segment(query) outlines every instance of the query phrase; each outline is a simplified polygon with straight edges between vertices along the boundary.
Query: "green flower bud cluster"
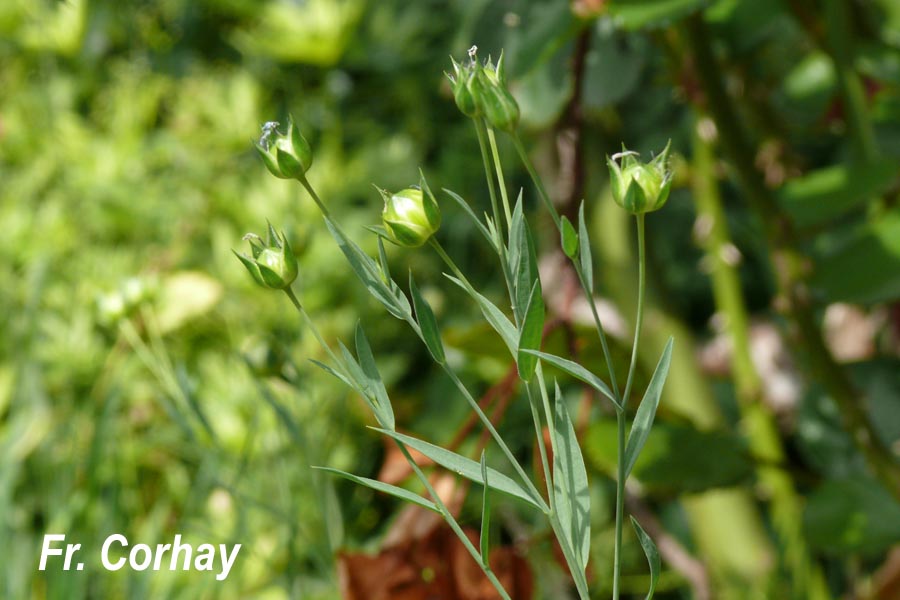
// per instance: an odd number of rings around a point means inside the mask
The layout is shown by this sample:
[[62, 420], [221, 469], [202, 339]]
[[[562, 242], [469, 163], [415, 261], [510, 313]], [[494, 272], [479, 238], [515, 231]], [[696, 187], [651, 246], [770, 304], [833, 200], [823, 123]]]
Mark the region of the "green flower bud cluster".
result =
[[520, 114], [518, 105], [508, 89], [505, 74], [503, 53], [495, 66], [489, 58], [483, 65], [477, 62], [475, 54], [476, 49], [473, 45], [469, 52], [470, 61], [461, 65], [451, 58], [454, 71], [454, 75], [446, 74], [453, 87], [454, 99], [460, 111], [472, 118], [484, 117], [491, 127], [512, 133], [518, 124]]
[[277, 129], [279, 123], [272, 121], [265, 123], [262, 127], [262, 136], [255, 146], [269, 171], [277, 177], [284, 179], [302, 179], [310, 167], [313, 159], [311, 147], [294, 123], [289, 117], [287, 134], [282, 134]]
[[663, 207], [668, 198], [672, 180], [672, 174], [668, 167], [670, 144], [668, 143], [663, 151], [648, 163], [639, 162], [637, 153], [626, 150], [607, 159], [610, 174], [613, 197], [617, 204], [632, 214], [637, 215], [657, 210]]
[[259, 285], [272, 289], [286, 289], [291, 285], [298, 275], [298, 266], [296, 258], [287, 239], [283, 233], [279, 236], [270, 223], [268, 227], [267, 238], [264, 242], [261, 237], [252, 233], [245, 235], [243, 239], [249, 242], [252, 256], [233, 251], [237, 257]]
[[410, 248], [422, 246], [439, 229], [441, 222], [440, 210], [436, 200], [425, 183], [423, 178], [420, 186], [415, 186], [407, 188], [395, 193], [379, 190], [385, 202], [382, 214], [382, 221], [387, 237], [393, 242], [401, 246]]

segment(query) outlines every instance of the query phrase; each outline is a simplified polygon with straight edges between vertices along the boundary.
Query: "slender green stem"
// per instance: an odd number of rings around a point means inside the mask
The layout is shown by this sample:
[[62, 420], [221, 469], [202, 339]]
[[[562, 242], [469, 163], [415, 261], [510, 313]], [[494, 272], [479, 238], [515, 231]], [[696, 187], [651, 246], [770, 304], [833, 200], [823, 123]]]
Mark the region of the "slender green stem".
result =
[[617, 470], [616, 493], [615, 525], [614, 561], [613, 584], [613, 600], [619, 600], [619, 585], [621, 574], [621, 556], [623, 532], [625, 484], [625, 465], [624, 461], [626, 420], [624, 409], [617, 409], [616, 413], [617, 423]]
[[596, 330], [601, 344], [602, 350], [609, 374], [613, 394], [617, 401], [621, 404], [622, 400], [608, 343], [606, 334], [598, 313], [593, 295], [593, 291], [589, 287], [584, 273], [578, 260], [570, 260], [575, 270], [585, 297], [590, 307]]
[[487, 126], [487, 132], [499, 185], [503, 206], [508, 228], [511, 227], [511, 221], [512, 219], [510, 205], [498, 149], [493, 128]]
[[544, 185], [528, 155], [526, 150], [517, 132], [512, 133], [513, 142], [519, 156], [536, 187], [540, 196], [548, 211], [558, 231], [560, 227], [560, 217], [548, 194]]
[[412, 457], [404, 444], [395, 439], [396, 443], [416, 475], [423, 484], [445, 520], [457, 536], [471, 556], [482, 568], [488, 578], [499, 594], [506, 600], [511, 600], [509, 595], [488, 565], [487, 556], [483, 561], [480, 553], [471, 542], [443, 501], [434, 489], [427, 477]]
[[310, 195], [324, 216], [330, 220], [331, 216], [328, 210], [322, 202], [313, 188], [305, 177], [299, 179], [300, 182]]
[[500, 234], [501, 221], [501, 217], [494, 180], [491, 174], [491, 168], [488, 150], [486, 140], [486, 128], [483, 119], [479, 118], [472, 119], [475, 127], [481, 154], [491, 202], [494, 222], [496, 230], [500, 239], [494, 240], [499, 248], [503, 248], [502, 234]]
[[[507, 258], [507, 251], [500, 225], [500, 214], [491, 169], [487, 146], [484, 140], [486, 127], [482, 118], [473, 119], [478, 136], [485, 174], [488, 183], [494, 216], [496, 237], [495, 242], [495, 248], [500, 258], [501, 266], [509, 296], [513, 297], [513, 289], [512, 276]], [[500, 179], [504, 197], [504, 205], [508, 208], [508, 202], [501, 173]], [[520, 316], [513, 301], [514, 316], [518, 327]], [[507, 219], [507, 226], [509, 227], [511, 219]]]
[[646, 284], [645, 229], [645, 215], [640, 213], [636, 217], [637, 225], [639, 273], [638, 278], [638, 297], [635, 330], [631, 359], [624, 392], [621, 401], [621, 408], [617, 410], [617, 479], [614, 564], [613, 587], [613, 600], [619, 600], [619, 584], [621, 569], [621, 557], [622, 535], [624, 516], [624, 497], [626, 476], [624, 458], [626, 442], [626, 428], [625, 407], [629, 398], [636, 368], [639, 342], [642, 326]]
[[636, 369], [639, 341], [641, 334], [645, 293], [646, 266], [645, 247], [645, 214], [640, 214], [636, 216], [637, 225], [639, 272], [637, 313], [636, 316], [635, 331], [632, 352], [625, 388], [621, 402], [623, 409], [626, 405], [630, 395], [634, 374]]
[[288, 286], [284, 291], [306, 323], [308, 327], [313, 334], [320, 345], [328, 354], [339, 370], [342, 370], [342, 363], [338, 358], [324, 339], [315, 324], [298, 299], [292, 289]]

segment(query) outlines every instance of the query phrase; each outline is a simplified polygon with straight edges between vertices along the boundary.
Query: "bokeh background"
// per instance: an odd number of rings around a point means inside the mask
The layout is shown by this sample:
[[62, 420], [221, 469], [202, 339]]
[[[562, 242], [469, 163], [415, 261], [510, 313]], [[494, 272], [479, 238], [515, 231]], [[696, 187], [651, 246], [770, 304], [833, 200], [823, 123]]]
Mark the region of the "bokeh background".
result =
[[[283, 296], [256, 287], [232, 254], [246, 231], [264, 231], [266, 218], [287, 232], [301, 261], [297, 292], [329, 340], [349, 339], [357, 321], [363, 321], [392, 394], [400, 427], [438, 443], [450, 443], [467, 420], [466, 408], [411, 334], [364, 294], [299, 185], [270, 177], [252, 147], [263, 122], [294, 116], [316, 151], [310, 180], [359, 243], [376, 248], [362, 226], [377, 223], [382, 202], [371, 184], [394, 190], [416, 182], [422, 166], [433, 188], [452, 188], [477, 208], [488, 205], [472, 124], [455, 109], [443, 72], [474, 43], [483, 57], [504, 50], [513, 91], [522, 108], [522, 135], [561, 210], [572, 215], [583, 198], [591, 225], [603, 311], [624, 373], [634, 306], [635, 259], [630, 223], [609, 199], [605, 157], [625, 145], [648, 156], [673, 140], [676, 187], [667, 207], [649, 218], [651, 302], [639, 376], [645, 383], [666, 337], [674, 332], [678, 346], [657, 427], [637, 468], [629, 508], [669, 544], [659, 598], [900, 598], [900, 207], [900, 5], [893, 0], [427, 1], [387, 0], [3, 0], [0, 17], [0, 598], [322, 598], [353, 597], [351, 557], [379, 553], [387, 533], [405, 540], [396, 501], [315, 473], [309, 465], [328, 465], [375, 478], [389, 457], [362, 403], [307, 360], [323, 356]], [[94, 556], [109, 533], [123, 533], [134, 543], [167, 543], [176, 532], [194, 543], [243, 543], [237, 564], [225, 583], [199, 572], [106, 572], [91, 558], [83, 572], [37, 571], [41, 540], [46, 532], [62, 532]], [[429, 252], [390, 250], [396, 272], [415, 271], [473, 390], [487, 391], [509, 372], [504, 349], [445, 279]], [[614, 422], [598, 401], [572, 388], [595, 496], [592, 583], [597, 599], [609, 595], [612, 548]], [[546, 343], [560, 353], [569, 347], [602, 374], [590, 330], [558, 266], [557, 241], [510, 146], [501, 138], [510, 189], [521, 190], [537, 229], [552, 315], [561, 325]], [[546, 534], [520, 506], [500, 507], [495, 534], [526, 560], [516, 567], [533, 575], [535, 597], [565, 598], [566, 580]], [[485, 293], [500, 292], [488, 251], [458, 208], [446, 202], [441, 239]], [[513, 385], [500, 427], [526, 458], [531, 452], [527, 409]], [[647, 569], [635, 539], [626, 538], [625, 589], [643, 598]], [[464, 524], [478, 527], [478, 498], [461, 505]], [[460, 583], [443, 598], [474, 598]], [[474, 454], [478, 431], [457, 441]]]

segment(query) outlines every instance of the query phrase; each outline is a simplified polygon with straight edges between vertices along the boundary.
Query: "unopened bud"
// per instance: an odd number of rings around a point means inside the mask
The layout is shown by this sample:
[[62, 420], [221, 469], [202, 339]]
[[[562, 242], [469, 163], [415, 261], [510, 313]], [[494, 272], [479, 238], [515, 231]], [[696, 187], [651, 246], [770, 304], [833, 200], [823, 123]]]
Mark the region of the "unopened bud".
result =
[[662, 208], [668, 199], [672, 180], [672, 175], [668, 168], [668, 162], [670, 142], [661, 153], [647, 164], [639, 162], [636, 152], [624, 151], [607, 159], [610, 174], [613, 197], [617, 204], [629, 212], [636, 215], [654, 211]]

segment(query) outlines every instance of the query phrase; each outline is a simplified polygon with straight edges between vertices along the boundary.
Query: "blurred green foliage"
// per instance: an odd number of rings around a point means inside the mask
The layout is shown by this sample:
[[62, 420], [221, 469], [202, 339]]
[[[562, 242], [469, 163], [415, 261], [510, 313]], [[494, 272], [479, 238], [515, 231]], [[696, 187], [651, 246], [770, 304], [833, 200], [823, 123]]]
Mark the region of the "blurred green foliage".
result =
[[[879, 322], [873, 358], [852, 368], [884, 444], [897, 446], [900, 409], [896, 332], [900, 281], [900, 9], [894, 1], [848, 2], [850, 49], [835, 52], [823, 3], [815, 0], [423, 1], [380, 0], [6, 0], [0, 4], [0, 512], [0, 596], [7, 598], [334, 598], [339, 594], [333, 556], [336, 548], [374, 547], [398, 507], [390, 500], [308, 469], [318, 463], [372, 476], [381, 465], [382, 449], [359, 402], [306, 361], [322, 353], [280, 296], [257, 288], [230, 253], [247, 230], [263, 231], [266, 218], [288, 233], [301, 265], [296, 291], [327, 336], [349, 338], [358, 319], [365, 322], [403, 427], [447, 443], [466, 411], [414, 341], [364, 295], [300, 187], [269, 177], [251, 146], [262, 122], [294, 116], [316, 151], [310, 180], [363, 246], [374, 253], [374, 241], [361, 228], [378, 220], [382, 202], [371, 183], [394, 191], [415, 182], [421, 165], [434, 189], [451, 188], [477, 207], [486, 207], [481, 163], [469, 122], [457, 113], [442, 72], [475, 41], [484, 57], [503, 48], [528, 139], [555, 196], [567, 202], [565, 131], [578, 129], [583, 181], [575, 186], [590, 208], [609, 201], [603, 156], [626, 145], [647, 154], [669, 140], [684, 158], [665, 217], [647, 221], [656, 309], [685, 333], [678, 352], [691, 354], [689, 335], [706, 340], [716, 307], [701, 251], [689, 237], [697, 214], [689, 191], [693, 132], [708, 107], [685, 55], [683, 19], [702, 9], [730, 91], [772, 195], [796, 228], [796, 243], [808, 259], [812, 295], [819, 308], [838, 301], [857, 304]], [[868, 473], [829, 396], [807, 372], [808, 358], [799, 351], [792, 358], [806, 390], [782, 432], [789, 452], [783, 466], [808, 504], [805, 541], [825, 567], [833, 594], [864, 586], [900, 532], [877, 524], [900, 509]], [[754, 500], [753, 517], [772, 530], [764, 492], [756, 494], [752, 469], [765, 461], [745, 446], [734, 381], [722, 376], [712, 387], [687, 357], [683, 361], [636, 474], [663, 523], [691, 552], [704, 553], [702, 531], [689, 517], [692, 495], [731, 485]], [[83, 572], [37, 571], [42, 535], [61, 531], [93, 553], [107, 535], [119, 531], [135, 542], [163, 543], [177, 532], [194, 541], [244, 544], [237, 566], [224, 584], [198, 573], [107, 573], [91, 560]], [[440, 275], [437, 261], [426, 254], [390, 250], [397, 272], [412, 268], [456, 352], [468, 354], [467, 376], [484, 390], [505, 373], [504, 349]], [[732, 178], [734, 165], [716, 163], [733, 243], [741, 251], [740, 286], [753, 317], [771, 319], [776, 288], [763, 227]], [[609, 424], [598, 417], [585, 437], [597, 508], [594, 546], [598, 598], [604, 588], [611, 537]], [[496, 292], [496, 275], [467, 220], [448, 201], [440, 236], [476, 282]], [[743, 589], [742, 574], [712, 572], [725, 597], [782, 597], [789, 575], [782, 563], [775, 576]], [[597, 268], [602, 290], [629, 316], [616, 253], [601, 250]], [[874, 141], [873, 153], [844, 93], [848, 70], [863, 84], [864, 122]], [[500, 427], [527, 454], [527, 409], [513, 405]], [[610, 219], [595, 218], [596, 238], [626, 254], [631, 242]], [[715, 415], [697, 423], [683, 403], [699, 402], [693, 388], [713, 397]], [[676, 599], [692, 597], [684, 578], [672, 573], [660, 593]], [[525, 173], [509, 162], [508, 179], [536, 207]], [[596, 344], [576, 326], [586, 363], [600, 373]], [[645, 566], [633, 538], [625, 566], [637, 578]], [[546, 351], [563, 355], [569, 341], [560, 333], [547, 338]], [[538, 573], [554, 560], [543, 546], [531, 558]], [[589, 43], [580, 75], [571, 66], [586, 35]], [[557, 243], [545, 227], [542, 251]], [[613, 355], [624, 365], [627, 352], [617, 343]]]

